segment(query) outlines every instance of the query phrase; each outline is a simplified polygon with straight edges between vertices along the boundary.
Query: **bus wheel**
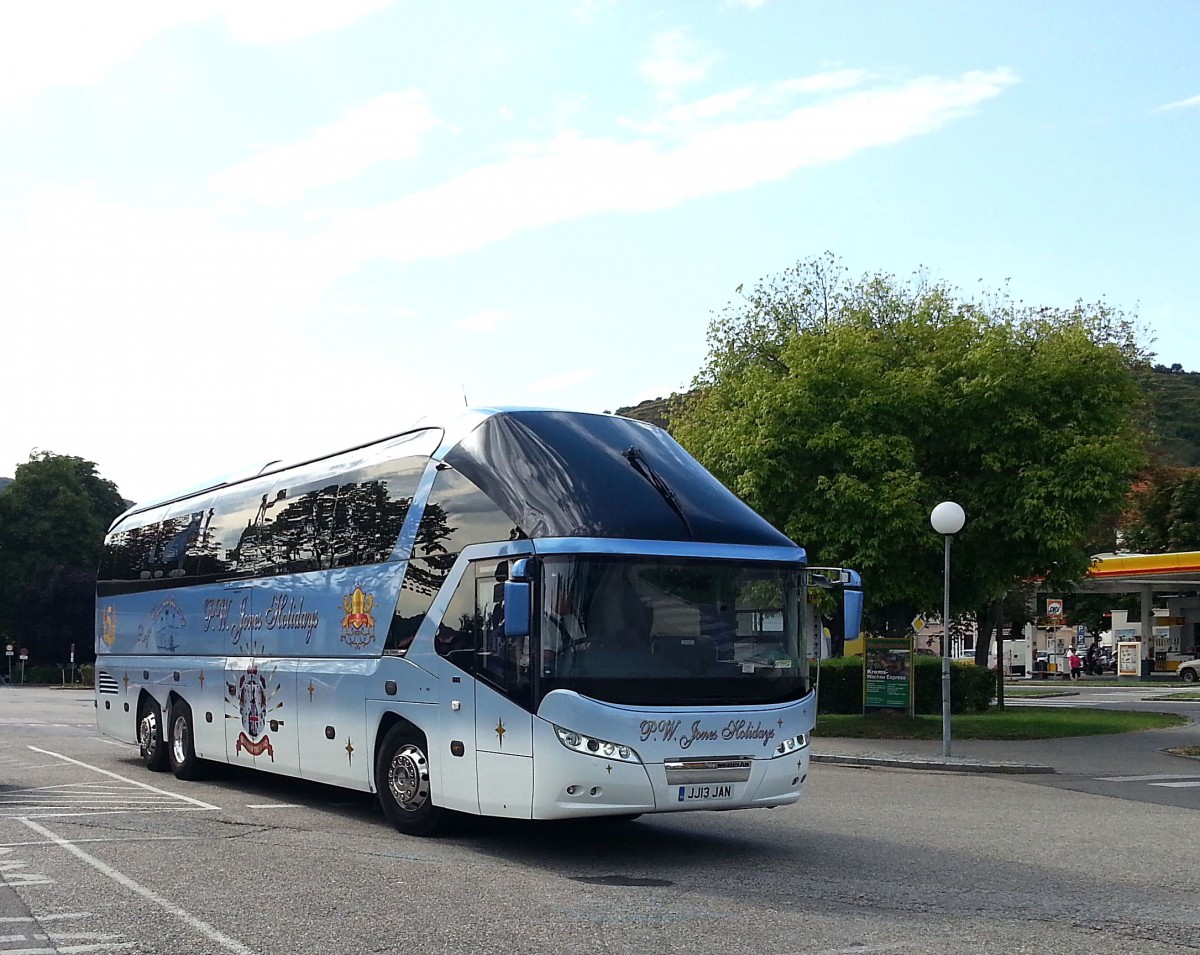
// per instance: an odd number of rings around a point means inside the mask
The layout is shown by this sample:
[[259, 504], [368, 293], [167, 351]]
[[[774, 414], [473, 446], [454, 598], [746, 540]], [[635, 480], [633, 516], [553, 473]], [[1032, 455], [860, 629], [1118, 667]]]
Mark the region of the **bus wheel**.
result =
[[148, 769], [155, 772], [165, 771], [168, 766], [168, 752], [163, 736], [161, 709], [155, 700], [147, 698], [139, 711], [138, 740], [141, 758]]
[[180, 700], [171, 707], [171, 716], [168, 749], [171, 768], [175, 776], [182, 780], [193, 780], [200, 776], [200, 761], [196, 755], [194, 748], [192, 714], [189, 706]]
[[377, 766], [377, 786], [380, 804], [386, 817], [397, 830], [406, 834], [420, 836], [431, 835], [438, 831], [444, 823], [445, 811], [432, 803], [430, 796], [429, 760], [422, 741], [407, 727], [396, 725], [388, 731], [381, 746]]

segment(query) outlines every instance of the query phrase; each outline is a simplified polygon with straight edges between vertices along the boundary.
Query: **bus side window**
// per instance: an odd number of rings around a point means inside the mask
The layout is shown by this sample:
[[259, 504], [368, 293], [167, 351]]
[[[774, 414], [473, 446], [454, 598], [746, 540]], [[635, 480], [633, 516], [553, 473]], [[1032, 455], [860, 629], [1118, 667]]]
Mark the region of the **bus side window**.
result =
[[112, 534], [105, 546], [97, 579], [110, 583], [131, 580], [132, 571], [130, 565], [130, 531], [122, 530]]
[[141, 527], [134, 529], [129, 538], [131, 549], [130, 555], [132, 575], [132, 579], [147, 581], [161, 577], [162, 518], [165, 514], [165, 508], [159, 507], [140, 518], [147, 522]]
[[451, 663], [469, 672], [472, 668], [475, 645], [475, 635], [478, 628], [475, 610], [475, 576], [473, 567], [468, 567], [458, 585], [438, 625], [435, 635], [435, 648], [438, 654], [447, 658]]
[[504, 620], [504, 581], [496, 575], [496, 563], [479, 564], [476, 586], [476, 617], [479, 622], [477, 675], [523, 706], [529, 704], [531, 687], [530, 679], [531, 637], [508, 638], [505, 633]]
[[394, 613], [385, 642], [385, 651], [402, 654], [408, 650], [437, 592], [437, 587], [431, 586], [419, 575], [414, 575], [412, 562], [410, 564], [399, 595]]
[[331, 532], [333, 566], [342, 567], [384, 562], [392, 555], [415, 491], [427, 462], [425, 457], [409, 457], [351, 472], [340, 484], [337, 490]]

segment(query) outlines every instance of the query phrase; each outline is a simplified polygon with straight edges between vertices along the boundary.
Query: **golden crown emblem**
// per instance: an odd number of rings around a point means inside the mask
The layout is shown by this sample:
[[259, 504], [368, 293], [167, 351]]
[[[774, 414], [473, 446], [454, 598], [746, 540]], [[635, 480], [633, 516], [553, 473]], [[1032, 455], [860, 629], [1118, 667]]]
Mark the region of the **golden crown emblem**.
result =
[[361, 648], [375, 640], [375, 621], [371, 614], [374, 603], [374, 596], [363, 591], [360, 584], [356, 584], [352, 593], [343, 598], [343, 609], [347, 612], [342, 621], [342, 640], [357, 648]]
[[343, 598], [343, 607], [349, 616], [358, 620], [368, 617], [373, 607], [374, 599], [373, 595], [363, 593], [361, 585], [357, 584], [351, 594]]

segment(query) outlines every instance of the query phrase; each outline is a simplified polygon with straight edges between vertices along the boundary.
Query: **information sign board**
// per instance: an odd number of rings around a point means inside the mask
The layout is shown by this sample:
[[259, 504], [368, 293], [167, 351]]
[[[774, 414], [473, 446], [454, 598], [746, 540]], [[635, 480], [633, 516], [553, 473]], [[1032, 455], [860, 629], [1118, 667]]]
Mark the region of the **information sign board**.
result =
[[1140, 642], [1120, 642], [1117, 646], [1118, 677], [1140, 677]]
[[888, 638], [866, 637], [865, 642], [864, 681], [864, 709], [895, 708], [910, 710], [912, 698], [912, 638]]

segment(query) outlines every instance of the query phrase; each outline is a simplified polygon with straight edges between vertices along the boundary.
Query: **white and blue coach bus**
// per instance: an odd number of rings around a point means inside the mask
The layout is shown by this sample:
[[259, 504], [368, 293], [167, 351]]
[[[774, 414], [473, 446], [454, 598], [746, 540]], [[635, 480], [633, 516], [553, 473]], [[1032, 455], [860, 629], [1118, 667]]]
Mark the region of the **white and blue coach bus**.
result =
[[849, 637], [856, 633], [862, 600], [857, 573], [807, 567], [805, 552], [744, 505], [661, 429], [623, 417], [542, 410], [471, 410], [445, 427], [425, 427], [359, 447], [130, 510], [115, 521], [106, 538], [97, 584], [96, 687], [100, 730], [138, 746], [148, 768], [194, 779], [209, 759], [376, 793], [389, 820], [406, 834], [432, 834], [450, 812], [539, 819], [779, 806], [797, 801], [806, 777], [817, 704], [812, 665], [820, 653], [821, 621], [808, 597], [811, 586], [842, 586]]

